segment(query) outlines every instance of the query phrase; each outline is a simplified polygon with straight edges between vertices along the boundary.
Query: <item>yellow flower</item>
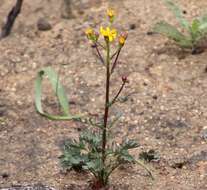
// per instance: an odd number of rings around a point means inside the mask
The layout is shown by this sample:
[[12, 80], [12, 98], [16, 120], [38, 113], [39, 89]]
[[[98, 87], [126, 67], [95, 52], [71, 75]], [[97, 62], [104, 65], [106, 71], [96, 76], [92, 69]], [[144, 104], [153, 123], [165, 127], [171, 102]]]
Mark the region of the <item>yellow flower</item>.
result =
[[94, 32], [92, 28], [88, 28], [87, 30], [86, 28], [85, 34], [88, 36], [86, 37], [93, 35]]
[[114, 9], [110, 8], [107, 10], [107, 14], [110, 18], [111, 17], [115, 16], [115, 12]]
[[107, 10], [107, 14], [109, 18], [109, 20], [112, 24], [113, 23], [115, 15], [115, 10], [110, 8], [110, 9]]
[[108, 27], [104, 29], [101, 25], [100, 30], [100, 32], [102, 36], [104, 36], [105, 39], [109, 40], [109, 42], [110, 42], [114, 41], [115, 37], [116, 39], [117, 33], [116, 29], [111, 29]]
[[119, 42], [120, 46], [124, 46], [125, 43], [128, 35], [127, 33], [122, 33], [119, 37]]
[[94, 42], [98, 42], [97, 41], [99, 37], [99, 34], [95, 32], [92, 28], [87, 28], [89, 29], [86, 29], [85, 33], [88, 39]]

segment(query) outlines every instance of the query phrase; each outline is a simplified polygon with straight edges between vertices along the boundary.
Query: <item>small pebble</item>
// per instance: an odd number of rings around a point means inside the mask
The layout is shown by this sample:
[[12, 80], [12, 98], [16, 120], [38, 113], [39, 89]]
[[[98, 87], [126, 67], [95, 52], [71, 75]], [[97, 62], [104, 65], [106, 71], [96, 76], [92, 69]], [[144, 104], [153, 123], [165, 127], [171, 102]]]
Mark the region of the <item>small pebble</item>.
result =
[[10, 176], [9, 175], [8, 173], [2, 173], [1, 177], [2, 175], [2, 178], [6, 179]]
[[129, 30], [135, 30], [136, 28], [136, 24], [132, 23], [134, 24], [130, 24], [129, 28], [131, 29]]
[[37, 22], [37, 26], [38, 30], [43, 31], [47, 31], [52, 29], [52, 27], [50, 23], [49, 23], [47, 19], [43, 18], [39, 18], [39, 20]]

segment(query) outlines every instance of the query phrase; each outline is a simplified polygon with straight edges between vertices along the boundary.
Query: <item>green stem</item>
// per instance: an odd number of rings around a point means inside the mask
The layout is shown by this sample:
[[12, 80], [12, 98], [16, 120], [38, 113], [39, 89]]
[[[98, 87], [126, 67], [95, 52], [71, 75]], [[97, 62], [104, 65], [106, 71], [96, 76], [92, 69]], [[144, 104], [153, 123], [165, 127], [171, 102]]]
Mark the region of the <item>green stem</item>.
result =
[[148, 167], [140, 160], [136, 160], [135, 162], [139, 165], [143, 167], [148, 173], [152, 180], [154, 180], [154, 177], [152, 173]]

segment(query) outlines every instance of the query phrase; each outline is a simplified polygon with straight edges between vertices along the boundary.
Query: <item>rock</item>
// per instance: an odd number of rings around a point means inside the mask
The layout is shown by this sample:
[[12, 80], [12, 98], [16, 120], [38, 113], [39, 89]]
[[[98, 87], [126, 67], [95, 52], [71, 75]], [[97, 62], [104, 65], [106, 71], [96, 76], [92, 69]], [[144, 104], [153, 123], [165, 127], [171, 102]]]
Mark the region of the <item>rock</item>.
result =
[[37, 26], [38, 30], [43, 31], [47, 31], [52, 29], [52, 27], [50, 23], [49, 23], [47, 19], [43, 18], [39, 18], [37, 22]]
[[135, 30], [136, 28], [136, 24], [133, 23], [129, 25], [129, 29], [131, 30]]
[[9, 176], [9, 174], [5, 172], [6, 173], [2, 173], [1, 175], [3, 179], [7, 179]]

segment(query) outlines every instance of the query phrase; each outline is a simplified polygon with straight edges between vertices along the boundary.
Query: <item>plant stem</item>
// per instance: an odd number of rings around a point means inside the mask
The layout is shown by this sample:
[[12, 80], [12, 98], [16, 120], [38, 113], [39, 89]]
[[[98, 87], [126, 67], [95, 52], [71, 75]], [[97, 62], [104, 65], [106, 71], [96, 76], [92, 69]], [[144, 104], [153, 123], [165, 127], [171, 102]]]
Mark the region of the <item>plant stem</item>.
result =
[[100, 46], [101, 48], [105, 50], [106, 49], [102, 44], [97, 41], [96, 44]]
[[110, 105], [114, 104], [121, 93], [126, 83], [127, 82], [123, 82], [118, 92], [111, 102], [110, 103], [109, 105], [112, 106]]
[[105, 165], [106, 151], [105, 152], [106, 146], [106, 140], [107, 142], [106, 135], [108, 118], [109, 108], [108, 103], [109, 105], [109, 100], [110, 84], [110, 45], [108, 40], [106, 40], [107, 47], [106, 64], [106, 90], [105, 101], [105, 105], [104, 122], [104, 126], [102, 136], [102, 160], [103, 166]]
[[111, 73], [113, 73], [114, 70], [117, 64], [118, 59], [121, 51], [121, 48], [119, 48], [118, 52], [117, 52], [115, 60], [113, 64], [112, 65]]
[[104, 64], [104, 61], [102, 56], [98, 48], [98, 46], [99, 45], [95, 44], [95, 48], [100, 59], [103, 64]]
[[152, 173], [148, 167], [140, 160], [136, 160], [136, 163], [144, 168], [148, 173], [152, 180], [154, 180], [154, 177]]
[[112, 55], [110, 59], [112, 60], [116, 55], [118, 52], [119, 50], [120, 49], [116, 50], [116, 52]]

